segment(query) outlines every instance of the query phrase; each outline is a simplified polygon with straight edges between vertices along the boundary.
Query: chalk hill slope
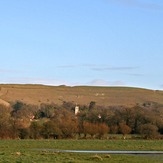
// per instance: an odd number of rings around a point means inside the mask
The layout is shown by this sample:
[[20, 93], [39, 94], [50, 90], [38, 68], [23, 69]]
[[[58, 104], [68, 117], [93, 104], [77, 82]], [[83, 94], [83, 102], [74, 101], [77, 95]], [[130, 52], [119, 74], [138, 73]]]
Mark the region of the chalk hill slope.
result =
[[140, 88], [124, 87], [102, 87], [80, 86], [71, 87], [67, 86], [55, 86], [35, 85], [31, 85], [11, 84], [0, 84], [0, 103], [3, 102], [9, 102], [21, 101], [25, 103], [38, 105], [42, 103], [50, 103], [52, 102], [58, 104], [62, 104], [63, 101], [69, 101], [80, 104], [84, 104], [88, 105], [91, 101], [95, 101], [97, 105], [112, 106], [119, 105], [132, 106], [138, 103], [151, 102], [155, 102], [161, 104], [163, 104], [163, 91], [153, 90], [144, 89]]

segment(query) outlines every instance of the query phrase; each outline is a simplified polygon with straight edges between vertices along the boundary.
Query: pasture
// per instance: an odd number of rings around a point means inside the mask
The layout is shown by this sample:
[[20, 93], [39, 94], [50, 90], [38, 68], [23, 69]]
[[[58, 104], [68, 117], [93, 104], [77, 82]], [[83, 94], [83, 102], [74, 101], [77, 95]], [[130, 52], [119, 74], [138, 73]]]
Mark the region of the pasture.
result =
[[98, 162], [105, 163], [109, 162], [110, 163], [125, 162], [125, 163], [129, 162], [138, 163], [136, 162], [143, 163], [161, 163], [163, 160], [163, 155], [134, 155], [110, 154], [76, 153], [68, 153], [54, 152], [47, 149], [70, 150], [137, 150], [141, 151], [145, 150], [154, 151], [163, 151], [163, 140], [74, 140], [68, 139], [70, 140], [0, 140], [0, 162], [7, 163], [37, 163], [37, 162], [42, 163], [54, 162], [59, 163], [85, 163]]

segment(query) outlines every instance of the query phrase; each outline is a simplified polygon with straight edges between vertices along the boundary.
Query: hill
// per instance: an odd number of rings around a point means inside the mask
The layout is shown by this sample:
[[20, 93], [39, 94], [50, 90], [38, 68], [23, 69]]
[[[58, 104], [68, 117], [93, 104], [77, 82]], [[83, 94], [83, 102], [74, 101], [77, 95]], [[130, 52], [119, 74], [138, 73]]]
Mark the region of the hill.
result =
[[144, 89], [140, 88], [126, 87], [104, 87], [82, 86], [76, 86], [72, 87], [66, 86], [55, 86], [35, 85], [29, 84], [25, 85], [17, 84], [0, 84], [0, 104], [3, 100], [3, 102], [9, 102], [9, 103], [17, 101], [21, 101], [25, 103], [38, 105], [42, 103], [49, 103], [53, 102], [57, 104], [62, 104], [63, 101], [69, 101], [74, 102], [80, 104], [84, 104], [88, 105], [91, 101], [95, 101], [97, 105], [112, 106], [117, 105], [132, 106], [138, 103], [151, 102], [155, 102], [161, 104], [163, 104], [163, 91], [153, 90]]

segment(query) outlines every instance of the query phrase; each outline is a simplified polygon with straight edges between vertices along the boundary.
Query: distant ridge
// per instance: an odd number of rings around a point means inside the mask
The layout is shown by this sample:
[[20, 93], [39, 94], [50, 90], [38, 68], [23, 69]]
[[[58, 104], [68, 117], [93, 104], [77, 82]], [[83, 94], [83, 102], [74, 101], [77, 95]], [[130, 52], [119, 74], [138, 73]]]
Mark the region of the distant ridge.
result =
[[35, 84], [0, 84], [0, 101], [9, 103], [17, 101], [21, 101], [25, 103], [38, 105], [42, 103], [51, 103], [62, 104], [64, 100], [65, 101], [69, 102], [67, 101], [73, 102], [84, 105], [88, 105], [91, 101], [95, 101], [97, 105], [111, 106], [120, 105], [128, 106], [132, 106], [138, 103], [151, 102], [160, 103], [158, 104], [163, 104], [163, 91], [146, 89], [141, 88], [125, 87], [117, 87], [83, 86], [76, 86], [72, 87], [63, 85], [59, 86], [51, 86]]

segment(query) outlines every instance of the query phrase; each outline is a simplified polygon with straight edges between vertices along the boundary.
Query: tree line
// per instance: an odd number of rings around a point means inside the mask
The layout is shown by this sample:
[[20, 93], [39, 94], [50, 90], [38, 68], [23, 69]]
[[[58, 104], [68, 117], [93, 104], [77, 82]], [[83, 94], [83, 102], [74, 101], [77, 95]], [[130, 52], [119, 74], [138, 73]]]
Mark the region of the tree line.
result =
[[10, 105], [12, 107], [7, 107], [3, 105], [0, 105], [0, 139], [43, 139], [56, 138], [54, 139], [63, 138], [76, 138], [77, 135], [79, 139], [80, 138], [113, 138], [107, 136], [114, 134], [122, 134], [124, 139], [126, 134], [136, 134], [141, 135], [142, 138], [150, 139], [157, 138], [161, 139], [163, 132], [163, 107], [156, 103], [146, 102], [148, 103], [138, 104], [133, 107], [115, 106], [110, 106], [106, 107], [102, 106], [97, 106], [95, 101], [91, 101], [89, 105], [79, 105], [80, 111], [76, 116], [74, 110], [76, 105], [72, 102], [66, 102], [64, 101], [62, 105], [57, 105], [54, 103], [48, 104], [44, 104], [44, 103], [39, 106], [31, 105], [18, 101]]

